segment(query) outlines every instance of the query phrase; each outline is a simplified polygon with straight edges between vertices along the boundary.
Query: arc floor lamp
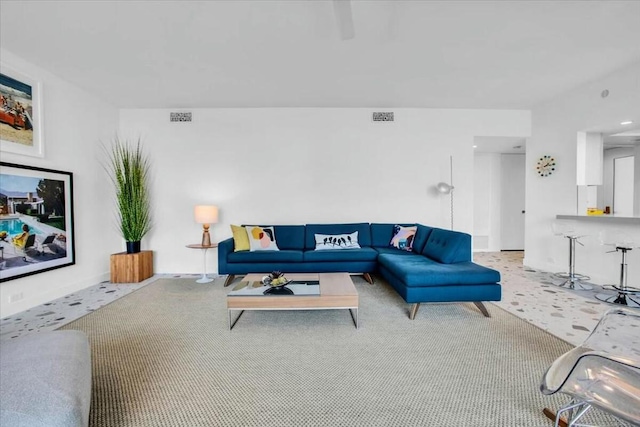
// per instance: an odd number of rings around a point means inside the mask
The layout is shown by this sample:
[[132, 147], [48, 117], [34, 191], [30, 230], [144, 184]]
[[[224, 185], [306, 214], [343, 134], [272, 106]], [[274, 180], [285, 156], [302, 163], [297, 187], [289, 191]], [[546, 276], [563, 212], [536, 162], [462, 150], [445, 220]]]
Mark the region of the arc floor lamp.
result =
[[453, 180], [453, 163], [452, 156], [450, 156], [450, 178], [449, 183], [440, 182], [435, 186], [438, 192], [445, 195], [449, 195], [450, 199], [450, 227], [453, 231], [454, 206], [453, 189], [454, 191]]

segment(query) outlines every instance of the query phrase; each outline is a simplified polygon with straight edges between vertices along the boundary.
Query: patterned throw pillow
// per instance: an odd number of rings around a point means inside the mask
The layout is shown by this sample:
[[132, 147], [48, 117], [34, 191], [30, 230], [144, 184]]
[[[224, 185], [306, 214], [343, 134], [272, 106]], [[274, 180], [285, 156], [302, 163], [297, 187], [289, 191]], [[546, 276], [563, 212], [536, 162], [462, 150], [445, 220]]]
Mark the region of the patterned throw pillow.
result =
[[394, 234], [390, 242], [390, 246], [403, 250], [408, 251], [412, 251], [412, 247], [415, 236], [417, 230], [417, 226], [404, 227], [399, 225], [394, 225]]
[[350, 249], [361, 248], [358, 242], [358, 231], [350, 234], [333, 235], [315, 234], [316, 247], [314, 248], [317, 250], [344, 249]]
[[250, 245], [250, 251], [270, 251], [268, 250], [278, 251], [279, 249], [276, 243], [275, 236], [274, 227], [246, 226], [247, 233]]

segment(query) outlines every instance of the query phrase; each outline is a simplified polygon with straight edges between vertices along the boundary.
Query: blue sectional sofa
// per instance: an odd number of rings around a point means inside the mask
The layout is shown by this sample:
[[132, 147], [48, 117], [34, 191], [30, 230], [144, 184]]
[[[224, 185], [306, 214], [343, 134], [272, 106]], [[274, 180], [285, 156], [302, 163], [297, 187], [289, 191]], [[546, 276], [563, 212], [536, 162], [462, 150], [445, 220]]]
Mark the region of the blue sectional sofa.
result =
[[[286, 273], [303, 272], [345, 272], [363, 274], [368, 283], [373, 283], [370, 273], [378, 273], [391, 285], [406, 302], [412, 304], [409, 318], [414, 319], [420, 304], [430, 302], [473, 302], [485, 316], [490, 317], [482, 301], [499, 301], [501, 297], [500, 272], [471, 262], [471, 236], [465, 233], [434, 228], [419, 224], [399, 224], [405, 226], [417, 225], [411, 252], [390, 246], [395, 224], [387, 223], [355, 223], [342, 224], [274, 225], [275, 240], [280, 251], [244, 251], [234, 252], [234, 239], [230, 238], [219, 243], [218, 248], [219, 273], [228, 275], [224, 286], [229, 285], [237, 275], [252, 273], [267, 273], [276, 269]], [[331, 235], [349, 234], [357, 231], [360, 249], [315, 250], [315, 234]]]

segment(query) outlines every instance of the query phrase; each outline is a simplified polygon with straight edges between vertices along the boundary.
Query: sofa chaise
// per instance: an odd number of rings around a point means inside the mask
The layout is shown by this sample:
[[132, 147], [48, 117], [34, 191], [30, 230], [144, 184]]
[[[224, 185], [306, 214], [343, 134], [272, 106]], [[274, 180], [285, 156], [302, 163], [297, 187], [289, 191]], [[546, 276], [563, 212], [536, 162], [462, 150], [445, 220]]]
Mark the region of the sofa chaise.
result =
[[[303, 272], [345, 272], [363, 275], [369, 283], [373, 283], [370, 273], [379, 273], [411, 307], [409, 316], [413, 321], [421, 303], [436, 302], [473, 302], [485, 317], [490, 316], [482, 301], [499, 301], [501, 297], [500, 272], [474, 263], [471, 259], [471, 236], [465, 233], [429, 227], [421, 224], [399, 224], [404, 227], [416, 226], [417, 230], [412, 238], [411, 250], [403, 250], [390, 246], [396, 224], [386, 223], [354, 223], [340, 224], [273, 225], [278, 250], [260, 251], [235, 251], [233, 237], [219, 243], [218, 248], [219, 273], [228, 275], [224, 286], [229, 285], [237, 275], [252, 273], [267, 273], [276, 269], [286, 273]], [[356, 233], [360, 249], [346, 249], [316, 250], [316, 235], [342, 235]]]

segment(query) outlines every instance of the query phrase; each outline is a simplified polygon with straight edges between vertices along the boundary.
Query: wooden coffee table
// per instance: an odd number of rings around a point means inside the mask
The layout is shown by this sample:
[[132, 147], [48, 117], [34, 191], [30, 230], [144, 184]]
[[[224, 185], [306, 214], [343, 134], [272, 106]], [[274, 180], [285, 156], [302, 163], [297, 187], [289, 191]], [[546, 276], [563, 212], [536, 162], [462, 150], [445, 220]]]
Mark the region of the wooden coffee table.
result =
[[[331, 309], [348, 309], [356, 328], [358, 328], [358, 315], [359, 301], [356, 289], [348, 273], [292, 273], [286, 275], [287, 279], [295, 281], [319, 281], [320, 295], [227, 295], [227, 305], [230, 331], [237, 322], [245, 310], [300, 310]], [[265, 274], [247, 274], [242, 281], [259, 282]], [[230, 313], [234, 310], [242, 311], [232, 323]]]

